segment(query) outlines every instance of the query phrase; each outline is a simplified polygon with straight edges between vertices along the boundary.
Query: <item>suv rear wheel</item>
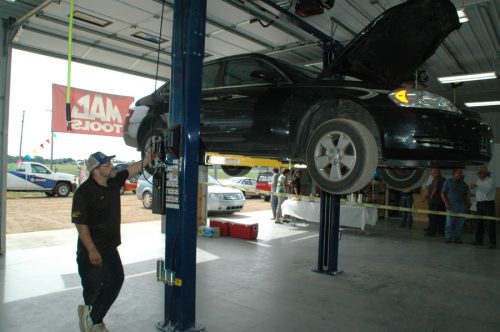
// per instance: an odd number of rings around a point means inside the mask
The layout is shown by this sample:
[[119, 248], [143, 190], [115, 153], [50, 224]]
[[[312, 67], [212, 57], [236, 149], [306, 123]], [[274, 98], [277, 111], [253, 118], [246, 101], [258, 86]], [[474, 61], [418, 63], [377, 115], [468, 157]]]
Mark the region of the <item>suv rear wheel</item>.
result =
[[409, 168], [379, 168], [378, 172], [381, 179], [390, 187], [397, 190], [404, 191], [408, 191], [416, 189], [422, 186], [429, 177], [430, 171], [429, 169]]

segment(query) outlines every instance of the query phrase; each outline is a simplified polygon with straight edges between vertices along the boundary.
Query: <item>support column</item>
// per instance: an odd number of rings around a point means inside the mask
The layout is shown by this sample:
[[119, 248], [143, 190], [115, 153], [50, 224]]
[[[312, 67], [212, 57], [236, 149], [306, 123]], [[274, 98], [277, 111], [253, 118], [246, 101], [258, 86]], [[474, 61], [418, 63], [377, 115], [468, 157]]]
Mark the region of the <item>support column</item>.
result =
[[[169, 174], [176, 174], [178, 169], [178, 208], [173, 204], [167, 204], [165, 252], [165, 267], [172, 282], [165, 285], [165, 299], [164, 322], [158, 327], [165, 331], [199, 331], [203, 329], [195, 326], [196, 270], [197, 210], [198, 177], [199, 151], [199, 130], [201, 99], [202, 65], [204, 54], [204, 49], [206, 14], [206, 0], [184, 0], [174, 2], [173, 39], [169, 129], [180, 124], [180, 155], [178, 159], [167, 158], [167, 170], [171, 167], [176, 170]], [[169, 196], [167, 192], [167, 203], [169, 202]]]
[[340, 195], [336, 195], [321, 191], [320, 198], [320, 221], [319, 236], [318, 259], [317, 267], [314, 271], [319, 273], [323, 273], [332, 275], [336, 275], [341, 272], [338, 268], [339, 229], [340, 217]]
[[1, 190], [0, 195], [0, 255], [4, 255], [6, 251], [6, 193], [7, 169], [8, 137], [9, 111], [10, 74], [10, 64], [12, 54], [10, 44], [10, 37], [12, 32], [9, 28], [13, 22], [2, 18], [0, 26], [0, 36], [1, 40], [0, 45], [0, 77], [5, 78], [0, 80], [0, 186]]

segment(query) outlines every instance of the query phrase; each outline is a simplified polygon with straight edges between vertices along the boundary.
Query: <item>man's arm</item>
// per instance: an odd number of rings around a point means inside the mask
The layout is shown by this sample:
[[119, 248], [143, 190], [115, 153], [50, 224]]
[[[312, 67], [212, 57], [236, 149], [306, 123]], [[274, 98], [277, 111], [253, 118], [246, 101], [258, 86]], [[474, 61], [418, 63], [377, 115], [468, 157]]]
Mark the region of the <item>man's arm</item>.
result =
[[128, 166], [127, 169], [129, 174], [129, 178], [131, 177], [142, 170], [144, 166], [149, 165], [154, 158], [152, 156], [148, 151], [145, 156], [143, 160], [138, 161]]
[[83, 224], [75, 224], [79, 235], [79, 237], [82, 242], [89, 253], [89, 259], [92, 265], [101, 266], [102, 264], [102, 258], [100, 253], [97, 249], [91, 237], [89, 229], [87, 225]]

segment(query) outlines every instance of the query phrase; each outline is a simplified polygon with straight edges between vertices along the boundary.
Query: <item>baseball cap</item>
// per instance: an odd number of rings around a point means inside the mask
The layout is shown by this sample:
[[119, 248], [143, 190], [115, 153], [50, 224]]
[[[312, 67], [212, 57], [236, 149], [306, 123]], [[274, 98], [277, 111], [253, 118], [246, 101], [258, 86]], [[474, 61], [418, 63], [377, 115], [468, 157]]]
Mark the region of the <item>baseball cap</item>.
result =
[[99, 151], [90, 155], [87, 161], [87, 170], [90, 172], [101, 165], [103, 165], [109, 163], [115, 156], [116, 155], [108, 156], [107, 156], [103, 153]]

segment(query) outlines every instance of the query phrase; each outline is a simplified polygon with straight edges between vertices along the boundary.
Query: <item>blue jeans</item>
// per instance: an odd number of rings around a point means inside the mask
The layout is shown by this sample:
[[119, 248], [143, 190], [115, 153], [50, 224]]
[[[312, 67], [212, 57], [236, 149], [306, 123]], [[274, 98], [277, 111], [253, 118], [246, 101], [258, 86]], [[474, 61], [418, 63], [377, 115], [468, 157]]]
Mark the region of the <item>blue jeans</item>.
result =
[[118, 296], [122, 285], [124, 281], [124, 271], [118, 250], [116, 248], [100, 252], [102, 257], [102, 267], [91, 265], [87, 252], [81, 252], [77, 253], [77, 257], [78, 271], [82, 281], [84, 304], [92, 306], [90, 316], [94, 324], [102, 323], [103, 319]]
[[[406, 212], [402, 212], [402, 220], [401, 225], [411, 227], [413, 223], [412, 214], [412, 212], [408, 212], [404, 211]], [[402, 196], [400, 199], [400, 206], [403, 207], [408, 208], [412, 208], [413, 206], [413, 197], [411, 196]]]
[[[460, 217], [446, 216], [445, 235], [445, 239], [447, 240], [451, 240], [452, 236], [453, 232], [454, 234], [455, 240], [459, 240], [461, 239], [463, 226], [465, 219], [462, 217]], [[454, 212], [449, 210], [448, 210], [448, 212]]]
[[274, 195], [271, 195], [271, 206], [273, 217], [274, 218], [276, 218], [276, 215], [278, 203], [278, 197]]

